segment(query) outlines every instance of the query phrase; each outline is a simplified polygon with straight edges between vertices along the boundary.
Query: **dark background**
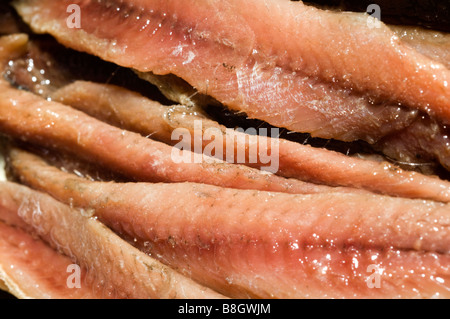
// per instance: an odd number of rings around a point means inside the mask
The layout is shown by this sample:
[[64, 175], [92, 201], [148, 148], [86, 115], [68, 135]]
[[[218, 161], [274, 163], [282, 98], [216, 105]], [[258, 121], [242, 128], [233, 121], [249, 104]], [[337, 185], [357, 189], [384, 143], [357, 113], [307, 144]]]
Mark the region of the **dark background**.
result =
[[1, 290], [0, 291], [0, 299], [14, 299], [16, 298], [11, 295]]

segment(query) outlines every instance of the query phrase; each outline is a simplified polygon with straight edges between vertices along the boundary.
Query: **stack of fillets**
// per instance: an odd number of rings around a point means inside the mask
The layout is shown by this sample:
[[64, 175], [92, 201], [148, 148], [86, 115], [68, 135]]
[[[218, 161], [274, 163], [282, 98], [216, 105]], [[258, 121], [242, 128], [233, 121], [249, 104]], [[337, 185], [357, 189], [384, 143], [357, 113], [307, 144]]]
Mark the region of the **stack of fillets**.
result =
[[[0, 65], [5, 74], [0, 81], [0, 131], [9, 139], [5, 149], [9, 181], [0, 184], [0, 274], [7, 288], [19, 297], [110, 298], [413, 298], [450, 297], [450, 183], [435, 176], [404, 170], [390, 163], [354, 157], [269, 136], [255, 135], [225, 127], [206, 116], [199, 105], [163, 105], [124, 87], [88, 81], [71, 81], [65, 85], [17, 87], [6, 79], [23, 76], [13, 66], [33, 49], [26, 34], [15, 34], [0, 38]], [[16, 2], [17, 11], [35, 32], [50, 33], [62, 44], [136, 71], [143, 78], [162, 81], [160, 77], [171, 73], [224, 106], [275, 126], [317, 137], [348, 142], [363, 140], [380, 152], [399, 161], [426, 160], [448, 167], [447, 123], [450, 118], [450, 78], [447, 35], [426, 38], [426, 33], [409, 43], [383, 24], [375, 28], [365, 15], [330, 12], [283, 0], [249, 1], [201, 1], [203, 5], [193, 5], [188, 1], [28, 1]], [[68, 2], [79, 7], [83, 20], [80, 28], [67, 26]], [[276, 165], [269, 166], [263, 153], [252, 153], [264, 145]], [[66, 269], [79, 266], [81, 279], [78, 283]], [[173, 131], [181, 131], [190, 139], [174, 140]], [[93, 174], [80, 162], [95, 166], [101, 171]], [[45, 72], [38, 72], [31, 80], [34, 84]], [[228, 158], [219, 149], [234, 152]], [[213, 144], [216, 152], [204, 154]], [[189, 144], [200, 147], [187, 151]]]

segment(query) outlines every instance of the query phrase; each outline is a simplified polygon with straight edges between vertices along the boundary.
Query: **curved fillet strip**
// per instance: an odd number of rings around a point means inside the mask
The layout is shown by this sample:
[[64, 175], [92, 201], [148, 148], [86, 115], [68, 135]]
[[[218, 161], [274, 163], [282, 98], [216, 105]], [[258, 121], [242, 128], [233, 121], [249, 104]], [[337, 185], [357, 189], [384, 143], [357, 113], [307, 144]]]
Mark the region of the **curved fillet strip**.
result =
[[[260, 169], [267, 166], [262, 157], [251, 156], [259, 144], [267, 147], [270, 153], [275, 152], [279, 162], [279, 168], [276, 174], [320, 184], [360, 188], [379, 193], [402, 197], [430, 199], [445, 202], [450, 201], [450, 184], [440, 179], [402, 170], [388, 163], [381, 163], [349, 157], [335, 152], [319, 149], [280, 139], [276, 143], [277, 147], [272, 150], [271, 146], [275, 144], [270, 137], [249, 135], [221, 126], [216, 122], [191, 114], [184, 108], [178, 106], [168, 107], [159, 104], [131, 91], [115, 86], [81, 81], [77, 81], [58, 90], [52, 95], [52, 99], [71, 106], [109, 123], [173, 145], [179, 142], [171, 138], [173, 130], [182, 128], [188, 130], [192, 139], [188, 141], [194, 146], [195, 128], [199, 129], [202, 136], [203, 151], [212, 144], [216, 144], [207, 135], [209, 129], [219, 141], [223, 141], [223, 151], [231, 144], [235, 150], [233, 160], [237, 162], [238, 150], [245, 150], [245, 164]], [[421, 132], [427, 136], [427, 131], [422, 128], [415, 133], [405, 134], [413, 137]], [[201, 121], [201, 126], [196, 127], [194, 121]], [[409, 143], [405, 143], [403, 138], [400, 143], [406, 147]], [[430, 141], [424, 138], [429, 147]], [[435, 147], [444, 155], [441, 148]], [[392, 145], [398, 144], [391, 140]]]
[[[104, 297], [127, 298], [221, 298], [221, 295], [197, 284], [135, 249], [117, 236], [98, 221], [85, 215], [81, 212], [63, 204], [46, 195], [12, 183], [2, 182], [0, 186], [0, 220], [37, 233], [41, 238], [66, 255], [77, 260], [88, 271], [87, 280], [94, 289], [94, 294]], [[63, 276], [55, 273], [55, 280], [64, 278], [63, 282], [54, 284], [66, 285], [67, 273], [65, 268]]]
[[[195, 2], [158, 0], [96, 1], [49, 1], [24, 0], [16, 2], [16, 9], [35, 31], [51, 33], [62, 43], [75, 49], [95, 54], [108, 61], [143, 72], [150, 71], [156, 74], [173, 74], [185, 80], [201, 93], [209, 95], [232, 109], [244, 112], [250, 117], [263, 120], [275, 126], [324, 138], [334, 138], [346, 141], [361, 139], [373, 143], [383, 136], [403, 128], [415, 118], [417, 112], [401, 108], [399, 104], [436, 115], [444, 122], [450, 122], [450, 71], [443, 65], [428, 58], [406, 45], [387, 26], [371, 29], [366, 15], [330, 12], [283, 0], [252, 0], [245, 3], [236, 0]], [[66, 27], [68, 2], [78, 4], [83, 14], [83, 23], [80, 29]]]
[[[146, 98], [138, 93], [125, 89], [119, 86], [98, 83], [86, 81], [76, 81], [55, 91], [50, 97], [54, 101], [68, 105], [102, 121], [127, 130], [139, 133], [144, 136], [149, 136], [153, 139], [172, 145], [178, 144], [179, 140], [172, 137], [173, 131], [178, 128], [189, 128], [192, 137], [194, 136], [193, 121], [198, 120], [205, 124], [222, 129], [225, 129], [217, 123], [195, 112], [191, 112], [191, 108], [181, 105], [166, 106]], [[194, 146], [193, 139], [191, 145]]]
[[[61, 104], [45, 100], [31, 93], [15, 89], [3, 81], [0, 81], [0, 131], [17, 138], [43, 146], [64, 150], [88, 161], [93, 161], [102, 165], [107, 168], [139, 181], [150, 181], [177, 182], [186, 181], [218, 185], [246, 189], [255, 189], [294, 193], [326, 192], [335, 189], [328, 186], [311, 184], [294, 179], [288, 179], [241, 165], [234, 165], [204, 156], [195, 157], [193, 152], [186, 151], [174, 152], [175, 148], [166, 144], [147, 139], [138, 134], [122, 130], [97, 120], [81, 112]], [[342, 188], [335, 191], [341, 192], [358, 191], [351, 189]]]
[[[49, 166], [33, 155], [13, 150], [11, 164], [15, 173], [27, 184], [50, 193], [57, 198], [74, 206], [93, 209], [100, 219], [119, 233], [131, 238], [138, 247], [204, 284], [232, 297], [324, 298], [375, 297], [387, 298], [438, 297], [448, 298], [450, 294], [450, 217], [448, 205], [434, 202], [402, 199], [366, 194], [336, 194], [296, 195], [245, 190], [236, 190], [198, 184], [125, 184], [90, 182]], [[369, 288], [368, 278], [373, 274], [370, 265], [379, 270], [382, 289]]]
[[[0, 279], [4, 281], [7, 289], [18, 298], [30, 298], [45, 299], [50, 298], [57, 299], [104, 298], [84, 279], [86, 271], [82, 270], [80, 281], [84, 283], [78, 288], [69, 288], [67, 284], [68, 278], [73, 272], [68, 272], [69, 266], [75, 264], [70, 258], [59, 253], [40, 240], [35, 238], [24, 230], [16, 227], [9, 226], [0, 221]], [[2, 205], [1, 210], [8, 209]]]

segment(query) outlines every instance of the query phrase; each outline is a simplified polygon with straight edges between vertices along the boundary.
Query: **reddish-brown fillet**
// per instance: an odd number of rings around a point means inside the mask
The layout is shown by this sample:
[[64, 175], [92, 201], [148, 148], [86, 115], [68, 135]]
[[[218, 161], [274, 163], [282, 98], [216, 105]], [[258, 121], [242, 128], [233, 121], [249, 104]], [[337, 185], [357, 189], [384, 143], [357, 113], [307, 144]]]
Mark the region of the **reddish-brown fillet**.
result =
[[[173, 145], [179, 143], [177, 139], [172, 138], [172, 132], [176, 129], [186, 129], [192, 138], [188, 140], [191, 146], [195, 144], [195, 121], [201, 121], [197, 128], [203, 152], [208, 146], [215, 145], [214, 138], [222, 142], [224, 151], [231, 145], [235, 152], [230, 161], [238, 162], [237, 155], [239, 151], [244, 152], [245, 164], [257, 168], [267, 168], [270, 164], [262, 162], [261, 155], [251, 157], [258, 145], [262, 145], [279, 160], [277, 174], [287, 177], [310, 181], [314, 183], [359, 188], [390, 195], [404, 197], [429, 199], [446, 202], [450, 201], [450, 183], [440, 179], [406, 171], [386, 162], [382, 163], [354, 158], [330, 151], [315, 148], [281, 139], [274, 144], [273, 138], [240, 133], [236, 130], [228, 129], [211, 120], [189, 113], [187, 109], [178, 106], [168, 107], [148, 99], [138, 94], [116, 86], [81, 81], [77, 81], [56, 91], [52, 96], [54, 100], [67, 104], [111, 124]], [[226, 161], [226, 152], [220, 152], [215, 155]], [[212, 138], [207, 137], [207, 130], [213, 133]], [[414, 133], [407, 136], [414, 137]], [[403, 141], [402, 145], [409, 145]], [[428, 133], [425, 129], [423, 135]], [[398, 145], [392, 141], [392, 145]], [[272, 145], [278, 146], [272, 149]]]
[[[16, 2], [16, 7], [23, 18], [35, 31], [51, 33], [62, 43], [72, 48], [93, 54], [119, 65], [157, 74], [174, 74], [185, 80], [201, 93], [210, 95], [231, 109], [245, 112], [250, 118], [258, 118], [276, 126], [299, 132], [308, 132], [315, 136], [345, 140], [363, 139], [371, 143], [408, 125], [418, 114], [405, 108], [418, 109], [436, 116], [446, 123], [450, 122], [450, 72], [444, 65], [421, 54], [401, 41], [396, 34], [383, 24], [378, 28], [371, 28], [367, 15], [331, 12], [284, 0], [246, 1], [244, 5], [239, 0], [193, 2], [172, 0], [78, 1], [23, 0]], [[67, 4], [78, 4], [83, 15], [80, 28], [67, 27]]]
[[[14, 172], [22, 181], [77, 207], [95, 209], [95, 214], [105, 223], [134, 242], [138, 247], [204, 284], [232, 297], [327, 298], [375, 297], [388, 298], [435, 297], [449, 298], [450, 294], [450, 217], [448, 205], [429, 201], [411, 200], [366, 194], [334, 194], [296, 195], [224, 188], [199, 184], [125, 184], [90, 182], [49, 166], [33, 155], [14, 150], [11, 154], [11, 164]], [[368, 282], [378, 275], [373, 276], [375, 268], [379, 272], [378, 282], [381, 286], [375, 288]]]
[[[93, 289], [93, 294], [103, 298], [111, 297], [116, 298], [221, 298], [221, 295], [192, 281], [144, 254], [121, 239], [97, 220], [89, 216], [93, 212], [75, 210], [46, 195], [15, 184], [4, 182], [0, 184], [0, 221], [23, 228], [28, 232], [34, 232], [53, 247], [74, 259], [88, 272], [85, 279]], [[55, 282], [54, 285], [65, 286], [68, 274], [65, 268], [63, 274], [55, 273], [53, 280], [64, 279], [64, 282]], [[62, 263], [54, 255], [46, 253], [56, 262]], [[41, 250], [32, 250], [32, 254], [38, 254]], [[54, 267], [61, 269], [56, 263]], [[35, 262], [39, 263], [40, 259]]]

